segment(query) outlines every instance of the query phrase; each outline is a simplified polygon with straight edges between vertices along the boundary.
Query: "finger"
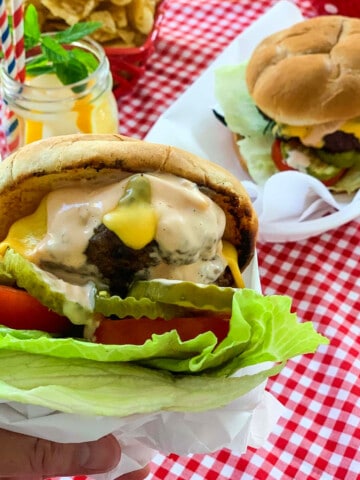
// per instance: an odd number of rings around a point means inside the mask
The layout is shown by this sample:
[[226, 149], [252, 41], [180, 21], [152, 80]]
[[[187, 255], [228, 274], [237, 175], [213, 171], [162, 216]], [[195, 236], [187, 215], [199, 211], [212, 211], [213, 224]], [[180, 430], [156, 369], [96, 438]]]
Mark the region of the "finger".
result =
[[143, 480], [147, 478], [147, 477], [150, 473], [150, 466], [148, 465], [143, 468], [123, 475], [117, 478], [116, 480]]
[[107, 472], [115, 467], [120, 462], [120, 448], [114, 436], [108, 436], [94, 442], [62, 444], [2, 430], [0, 430], [0, 471], [2, 477], [27, 476], [59, 476], [88, 475]]

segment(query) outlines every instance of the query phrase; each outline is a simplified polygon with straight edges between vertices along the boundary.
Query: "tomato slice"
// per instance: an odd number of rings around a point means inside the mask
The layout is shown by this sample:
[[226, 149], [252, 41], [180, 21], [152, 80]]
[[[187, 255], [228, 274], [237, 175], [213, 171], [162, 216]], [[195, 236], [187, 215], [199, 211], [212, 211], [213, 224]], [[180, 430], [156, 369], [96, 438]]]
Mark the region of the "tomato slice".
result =
[[142, 345], [146, 340], [151, 338], [152, 334], [162, 334], [176, 329], [182, 341], [186, 341], [191, 339], [204, 332], [211, 331], [215, 334], [218, 339], [218, 343], [222, 341], [227, 335], [229, 330], [229, 316], [224, 315], [208, 316], [201, 316], [181, 318], [176, 318], [169, 320], [165, 320], [160, 318], [152, 319], [142, 317], [138, 319], [127, 317], [123, 319], [115, 320], [104, 318], [95, 332], [95, 340], [97, 343], [126, 345], [124, 344]]
[[347, 170], [348, 169], [344, 168], [338, 174], [327, 180], [322, 180], [322, 182], [325, 186], [330, 187], [336, 184], [343, 176], [346, 172]]
[[7, 286], [0, 286], [0, 324], [16, 329], [35, 330], [40, 330], [51, 333], [65, 334], [70, 328], [72, 324], [66, 317], [61, 316], [45, 307], [40, 302], [25, 291]]
[[295, 169], [289, 166], [284, 160], [281, 149], [281, 140], [277, 138], [278, 139], [275, 139], [272, 145], [272, 149], [271, 153], [273, 161], [274, 161], [275, 165], [279, 171], [295, 170]]

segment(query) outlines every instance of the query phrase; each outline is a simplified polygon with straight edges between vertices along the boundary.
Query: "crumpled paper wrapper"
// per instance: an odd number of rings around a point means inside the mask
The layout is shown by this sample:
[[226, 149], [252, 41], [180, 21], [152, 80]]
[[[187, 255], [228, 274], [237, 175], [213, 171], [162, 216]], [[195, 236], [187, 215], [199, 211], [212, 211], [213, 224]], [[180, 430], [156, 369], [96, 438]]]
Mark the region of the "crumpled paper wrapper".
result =
[[[284, 408], [265, 388], [265, 382], [248, 393], [223, 407], [203, 412], [187, 413], [162, 411], [151, 414], [122, 417], [86, 416], [64, 413], [33, 405], [27, 405], [16, 402], [0, 402], [0, 428], [59, 442], [79, 442], [96, 440], [111, 433], [117, 438], [122, 449], [122, 456], [119, 465], [110, 472], [92, 477], [99, 480], [112, 480], [123, 474], [144, 467], [159, 451], [163, 454], [175, 453], [179, 455], [198, 453], [210, 453], [225, 447], [240, 454], [246, 451], [247, 446], [260, 447], [264, 443], [280, 417], [284, 412]], [[256, 256], [244, 273], [245, 285], [257, 291], [261, 291], [257, 260]], [[244, 368], [237, 373], [238, 376], [268, 368], [270, 364]]]
[[221, 165], [229, 170], [242, 181], [252, 199], [259, 218], [259, 241], [276, 242], [299, 241], [322, 233], [342, 225], [356, 218], [360, 218], [360, 192], [356, 195], [332, 195], [320, 181], [299, 172], [282, 172], [273, 176], [262, 186], [256, 185], [241, 167], [233, 149], [231, 134], [213, 115], [212, 110], [217, 104], [214, 94], [214, 71], [221, 66], [238, 64], [248, 59], [256, 45], [266, 36], [302, 20], [301, 12], [292, 2], [280, 1], [234, 40], [190, 87], [171, 106], [157, 121], [147, 135], [146, 139], [153, 142], [169, 144], [187, 150]]
[[78, 442], [95, 440], [111, 432], [117, 439], [122, 449], [121, 462], [111, 471], [101, 475], [92, 475], [92, 478], [100, 480], [112, 480], [128, 472], [139, 469], [147, 464], [158, 451], [165, 455], [174, 452], [180, 455], [196, 453], [211, 453], [225, 447], [239, 454], [244, 453], [249, 445], [256, 448], [263, 445], [278, 419], [285, 409], [270, 393], [264, 390], [263, 384], [247, 394], [224, 407], [206, 412], [194, 413], [160, 412], [154, 414], [133, 416], [124, 418], [108, 417], [90, 417], [54, 412], [42, 407], [23, 405], [18, 403], [0, 404], [0, 427], [17, 432], [60, 442]]
[[252, 199], [254, 207], [258, 215], [260, 227], [259, 240], [271, 242], [299, 241], [325, 232], [360, 217], [360, 190], [354, 195], [332, 195], [329, 191], [321, 182], [310, 176], [299, 172], [288, 171], [275, 174], [261, 187], [249, 181], [242, 181]]

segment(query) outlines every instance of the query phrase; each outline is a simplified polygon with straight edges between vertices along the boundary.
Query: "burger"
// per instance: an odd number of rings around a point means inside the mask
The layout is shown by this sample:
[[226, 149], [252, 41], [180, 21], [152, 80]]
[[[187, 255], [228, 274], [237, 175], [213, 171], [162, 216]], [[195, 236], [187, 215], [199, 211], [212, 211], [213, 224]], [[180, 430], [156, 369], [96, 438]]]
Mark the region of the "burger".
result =
[[[243, 273], [253, 258], [257, 231], [257, 219], [250, 201], [242, 185], [228, 171], [183, 150], [116, 135], [68, 135], [34, 142], [8, 157], [0, 166], [0, 320], [0, 356], [3, 368], [0, 377], [0, 398], [33, 403], [65, 411], [106, 415], [124, 415], [160, 410], [202, 410], [223, 405], [246, 392], [280, 370], [289, 357], [314, 350], [326, 340], [309, 325], [296, 322], [288, 297], [264, 296], [243, 284]], [[273, 366], [241, 378], [232, 375], [242, 367], [260, 364], [271, 361]], [[285, 340], [291, 331], [294, 338], [290, 346]], [[23, 374], [26, 363], [26, 380]]]
[[273, 174], [279, 171], [294, 170], [309, 174], [321, 181], [333, 192], [355, 192], [360, 186], [360, 19], [341, 16], [319, 16], [299, 22], [291, 27], [266, 37], [254, 50], [249, 60], [242, 65], [223, 67], [216, 74], [216, 95], [223, 111], [226, 123], [234, 134], [236, 148], [242, 164], [257, 183], [263, 183]]

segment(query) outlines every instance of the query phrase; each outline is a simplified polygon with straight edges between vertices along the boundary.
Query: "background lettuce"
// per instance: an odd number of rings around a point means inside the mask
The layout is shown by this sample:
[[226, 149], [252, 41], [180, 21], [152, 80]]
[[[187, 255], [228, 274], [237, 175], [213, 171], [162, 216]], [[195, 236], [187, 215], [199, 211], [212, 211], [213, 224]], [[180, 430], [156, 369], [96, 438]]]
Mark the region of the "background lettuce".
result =
[[277, 172], [277, 170], [271, 158], [271, 148], [273, 141], [273, 137], [270, 131], [268, 131], [268, 122], [259, 112], [249, 94], [245, 80], [246, 62], [238, 65], [220, 67], [215, 72], [215, 95], [217, 100], [223, 111], [226, 123], [230, 130], [244, 137], [237, 142], [242, 155], [246, 160], [249, 173], [256, 183], [262, 185], [272, 175]]

